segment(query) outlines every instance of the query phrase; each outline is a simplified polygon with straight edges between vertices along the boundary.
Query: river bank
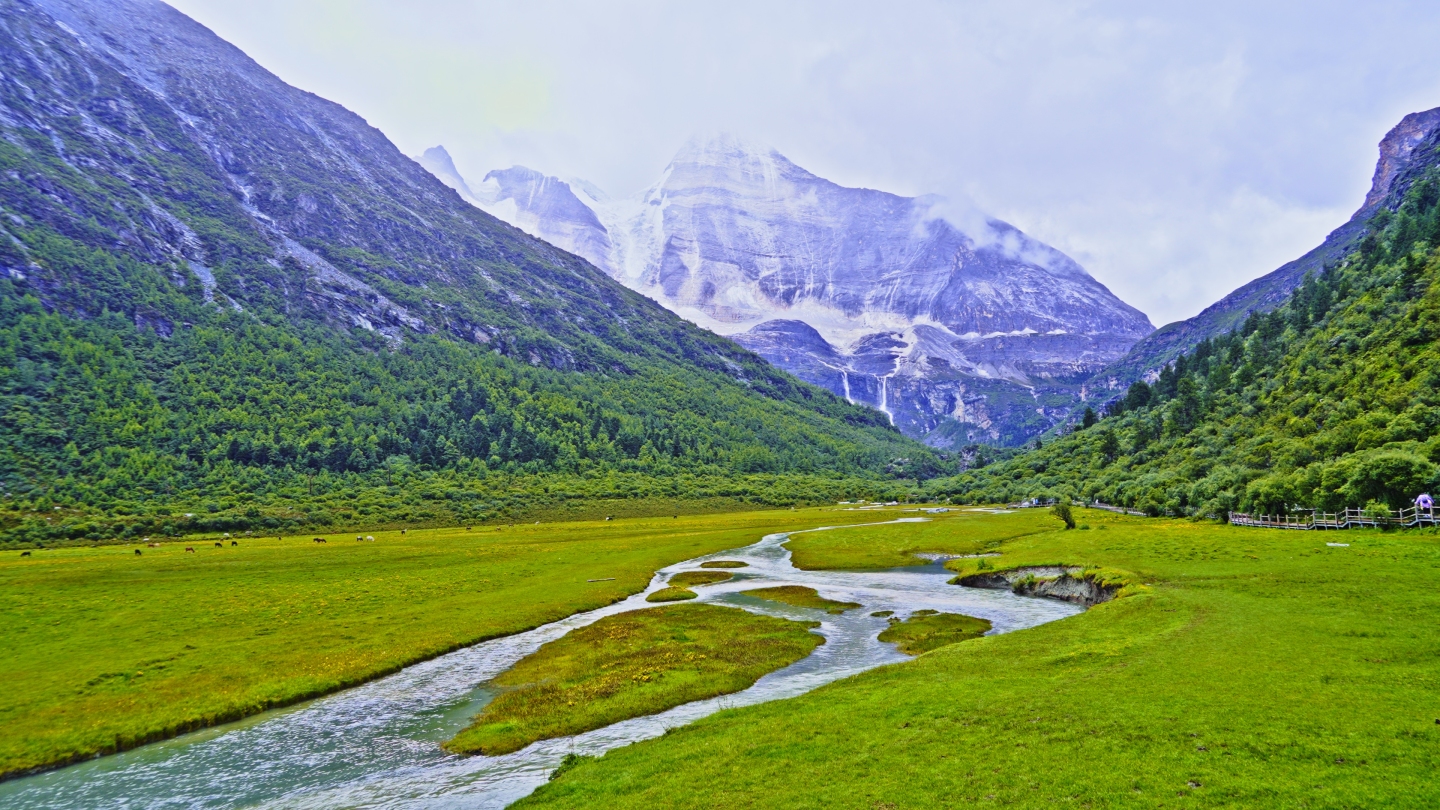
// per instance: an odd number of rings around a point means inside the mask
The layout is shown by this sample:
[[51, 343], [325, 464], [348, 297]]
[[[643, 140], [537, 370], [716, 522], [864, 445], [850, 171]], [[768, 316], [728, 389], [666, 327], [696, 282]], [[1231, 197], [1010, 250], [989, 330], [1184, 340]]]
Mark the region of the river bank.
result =
[[[1129, 572], [1145, 590], [1097, 605], [1069, 620], [935, 650], [902, 667], [881, 668], [789, 701], [706, 718], [673, 735], [637, 744], [580, 764], [518, 805], [522, 808], [564, 807], [651, 808], [656, 806], [809, 807], [923, 807], [945, 802], [1021, 806], [1214, 806], [1414, 807], [1440, 805], [1440, 726], [1436, 722], [1440, 661], [1433, 655], [1440, 598], [1432, 583], [1440, 564], [1440, 534], [1351, 531], [1347, 547], [1327, 547], [1324, 535], [1250, 529], [1179, 520], [1140, 519], [1089, 511], [1082, 514], [1092, 530], [1050, 531], [987, 544], [987, 565], [1036, 566], [1063, 561], [1088, 568]], [[697, 796], [689, 787], [714, 774], [727, 775], [716, 791]], [[855, 529], [839, 551], [863, 547], [865, 530]], [[828, 537], [808, 534], [811, 554], [824, 554]]]

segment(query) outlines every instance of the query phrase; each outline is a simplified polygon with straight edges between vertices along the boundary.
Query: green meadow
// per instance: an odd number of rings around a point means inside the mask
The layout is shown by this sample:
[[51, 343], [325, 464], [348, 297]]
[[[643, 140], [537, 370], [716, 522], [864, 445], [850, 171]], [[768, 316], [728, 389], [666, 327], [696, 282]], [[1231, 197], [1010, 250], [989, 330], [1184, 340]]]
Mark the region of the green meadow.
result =
[[0, 668], [0, 774], [11, 774], [111, 752], [344, 688], [468, 644], [517, 632], [642, 591], [657, 568], [696, 556], [753, 543], [766, 533], [894, 516], [804, 509], [692, 516], [496, 527], [376, 532], [374, 542], [355, 542], [355, 533], [326, 533], [327, 544], [312, 543], [313, 535], [238, 539], [239, 546], [214, 547], [218, 537], [179, 541], [135, 552], [136, 545], [36, 550], [30, 558], [11, 551], [0, 558], [0, 620], [5, 628]]
[[[1030, 533], [1050, 532], [1057, 527], [1055, 520], [1040, 509], [1017, 510], [1000, 520], [990, 510], [976, 507], [953, 507], [950, 512], [926, 516], [926, 522], [857, 527], [799, 534], [788, 541], [795, 567], [812, 570], [856, 570], [889, 568], [916, 564], [915, 553], [966, 555], [985, 552], [994, 542]], [[864, 521], [854, 521], [861, 523], [885, 520], [896, 515], [892, 513]], [[915, 517], [915, 512], [905, 512], [902, 517]]]
[[689, 702], [744, 690], [765, 674], [806, 657], [824, 638], [810, 631], [811, 624], [754, 614], [735, 608], [701, 604], [660, 607], [610, 616], [545, 645], [492, 681], [506, 690], [489, 703], [473, 723], [444, 746], [454, 752], [496, 755], [516, 751], [537, 740], [577, 734], [637, 716], [652, 714]]
[[[1082, 529], [1066, 531], [1039, 509], [925, 525], [923, 550], [999, 551], [1000, 558], [952, 560], [957, 573], [974, 572], [982, 561], [993, 568], [1057, 562], [1105, 570], [1134, 582], [1125, 595], [1061, 622], [942, 647], [912, 660], [840, 681], [797, 698], [722, 712], [668, 734], [573, 764], [519, 807], [901, 808], [943, 806], [1110, 807], [1440, 807], [1440, 574], [1440, 536], [1431, 531], [1318, 533], [1236, 528], [1208, 522], [1130, 518], [1092, 510], [1075, 511]], [[812, 567], [848, 567], [910, 547], [897, 527], [872, 527], [801, 536]]]

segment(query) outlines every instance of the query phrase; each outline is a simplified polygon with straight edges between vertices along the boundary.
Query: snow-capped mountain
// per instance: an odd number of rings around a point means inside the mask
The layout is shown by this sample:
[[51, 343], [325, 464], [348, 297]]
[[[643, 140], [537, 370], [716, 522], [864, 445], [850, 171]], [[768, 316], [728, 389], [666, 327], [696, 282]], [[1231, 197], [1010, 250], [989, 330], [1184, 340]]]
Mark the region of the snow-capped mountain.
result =
[[874, 190], [842, 187], [806, 171], [777, 152], [725, 134], [693, 139], [682, 148], [655, 184], [632, 198], [610, 198], [586, 182], [560, 180], [519, 166], [492, 172], [469, 194], [442, 149], [430, 150], [420, 161], [480, 207], [522, 229], [587, 259], [620, 281], [704, 327], [728, 336], [802, 378], [883, 410], [906, 432], [942, 445], [968, 440], [1019, 442], [1054, 425], [1078, 402], [1079, 381], [1118, 357], [1153, 328], [1145, 315], [1121, 301], [1070, 258], [999, 220], [953, 207], [941, 197], [905, 197]]

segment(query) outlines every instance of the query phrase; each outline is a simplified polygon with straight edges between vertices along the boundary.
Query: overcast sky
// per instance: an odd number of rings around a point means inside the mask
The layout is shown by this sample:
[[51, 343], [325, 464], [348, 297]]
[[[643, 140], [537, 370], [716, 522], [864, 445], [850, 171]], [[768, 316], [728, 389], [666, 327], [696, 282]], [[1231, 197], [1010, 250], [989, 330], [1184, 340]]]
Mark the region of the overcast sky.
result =
[[1373, 172], [1378, 139], [1406, 113], [1440, 106], [1440, 3], [1336, 2], [896, 2], [745, 0], [662, 2], [464, 2], [460, 0], [170, 0], [290, 83], [348, 106], [381, 129], [410, 155], [443, 143], [472, 184], [489, 170], [519, 163], [550, 174], [588, 179], [614, 196], [650, 186], [687, 135], [720, 128], [772, 145], [803, 167], [836, 182], [906, 194], [938, 193], [968, 201], [1070, 254], [1122, 298], [1149, 314], [1156, 326], [1194, 314], [1229, 291], [1305, 252], [1358, 208]]

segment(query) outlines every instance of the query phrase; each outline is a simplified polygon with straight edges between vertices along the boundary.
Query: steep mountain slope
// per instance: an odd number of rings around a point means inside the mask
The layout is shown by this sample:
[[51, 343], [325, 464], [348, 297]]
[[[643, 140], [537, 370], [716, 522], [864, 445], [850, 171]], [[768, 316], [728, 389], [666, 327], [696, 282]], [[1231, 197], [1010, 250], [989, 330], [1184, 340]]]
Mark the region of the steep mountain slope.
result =
[[[884, 476], [924, 450], [895, 433], [882, 416], [789, 378], [728, 341], [692, 326], [575, 257], [497, 221], [466, 203], [350, 111], [282, 83], [214, 34], [156, 0], [0, 0], [0, 350], [0, 487], [23, 509], [57, 501], [134, 512], [190, 503], [237, 522], [318, 520], [297, 505], [306, 498], [354, 496], [402, 469], [441, 481], [440, 490], [468, 491], [462, 506], [428, 513], [483, 514], [503, 503], [492, 475], [699, 476], [718, 481], [744, 474]], [[386, 489], [375, 512], [390, 515], [411, 495]], [[647, 485], [612, 483], [571, 492], [645, 491]]]
[[[956, 437], [1013, 443], [1044, 430], [1067, 414], [1080, 382], [1153, 329], [1144, 315], [1120, 301], [1068, 257], [998, 220], [969, 214], [964, 228], [954, 223], [948, 204], [938, 197], [908, 198], [873, 190], [845, 188], [811, 174], [775, 151], [722, 135], [692, 140], [681, 149], [657, 183], [632, 199], [610, 199], [583, 183], [567, 182], [520, 167], [489, 173], [471, 198], [488, 211], [542, 238], [589, 258], [616, 278], [702, 326], [730, 336], [780, 366], [849, 399], [881, 409], [906, 433], [948, 446]], [[804, 322], [808, 332], [772, 321]]]
[[[1357, 248], [1330, 269], [1296, 287], [1283, 307], [1250, 315], [1237, 331], [1204, 341], [1163, 369], [1153, 385], [1134, 383], [1099, 424], [1062, 437], [1038, 449], [939, 483], [939, 491], [983, 502], [1037, 496], [1095, 497], [1153, 513], [1224, 515], [1228, 510], [1280, 513], [1309, 507], [1332, 511], [1344, 507], [1407, 506], [1419, 492], [1440, 489], [1440, 247], [1440, 133], [1432, 130], [1414, 149], [1409, 162], [1359, 224], [1368, 232]], [[1404, 189], [1396, 212], [1385, 206]]]
[[1205, 339], [1221, 336], [1239, 327], [1251, 313], [1269, 311], [1284, 304], [1306, 275], [1320, 274], [1326, 266], [1335, 264], [1359, 246], [1371, 217], [1382, 208], [1398, 208], [1415, 176], [1431, 164], [1416, 150], [1440, 128], [1440, 108], [1406, 115], [1380, 142], [1378, 160], [1370, 191], [1356, 213], [1313, 250], [1267, 275], [1244, 285], [1190, 319], [1168, 324], [1136, 343], [1127, 354], [1096, 375], [1089, 388], [1098, 391], [1120, 391], [1131, 382], [1152, 374]]

